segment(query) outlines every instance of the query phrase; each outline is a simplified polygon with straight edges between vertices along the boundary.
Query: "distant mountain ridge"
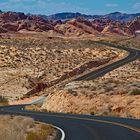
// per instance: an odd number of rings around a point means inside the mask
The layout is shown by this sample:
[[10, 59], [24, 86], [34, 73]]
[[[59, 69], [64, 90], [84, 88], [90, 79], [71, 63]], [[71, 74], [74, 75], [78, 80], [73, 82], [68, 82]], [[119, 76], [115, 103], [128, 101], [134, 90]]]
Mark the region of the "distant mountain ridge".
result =
[[[45, 19], [46, 20], [60, 20], [65, 21], [63, 20], [68, 20], [79, 17], [90, 20], [91, 18], [91, 20], [96, 19], [109, 19], [115, 21], [126, 22], [134, 20], [136, 17], [140, 16], [140, 13], [130, 14], [118, 12], [115, 12], [103, 15], [92, 15], [84, 14], [77, 12], [76, 13], [72, 12], [61, 12], [63, 13], [58, 13], [51, 15], [40, 15], [40, 14], [36, 16], [39, 16]], [[0, 14], [1, 13], [4, 11], [0, 10]], [[32, 14], [26, 14], [29, 15], [34, 15]]]
[[73, 18], [80, 17], [87, 19], [101, 18], [100, 17], [102, 16], [100, 15], [89, 15], [83, 14], [76, 12], [78, 13], [65, 12], [63, 13], [58, 13], [53, 15], [47, 16], [47, 19], [60, 20], [68, 20]]
[[112, 20], [117, 20], [115, 21], [119, 20], [117, 21], [125, 22], [133, 20], [138, 16], [140, 16], [140, 13], [132, 14], [123, 13], [119, 12], [114, 12], [109, 14], [103, 15], [89, 15], [78, 13], [65, 12], [63, 13], [59, 13], [47, 16], [45, 15], [39, 15], [46, 19], [59, 20], [68, 20], [73, 18], [80, 17], [87, 19], [99, 19], [106, 18]]
[[[102, 35], [112, 34], [123, 35], [135, 35], [135, 32], [140, 30], [140, 18], [139, 14], [134, 14], [129, 17], [128, 14], [124, 14], [124, 15], [118, 12], [113, 13], [103, 16], [96, 16], [98, 15], [93, 16], [77, 13], [69, 13], [57, 14], [54, 16], [42, 16], [29, 14], [25, 14], [20, 12], [1, 12], [0, 15], [0, 33], [19, 32], [46, 32], [50, 35], [67, 36], [80, 36], [95, 35], [93, 36]], [[136, 15], [137, 17], [133, 19], [135, 20], [130, 20], [129, 22], [125, 22], [115, 21], [121, 19], [121, 21], [135, 17]], [[59, 20], [60, 16], [63, 19]], [[58, 20], [53, 20], [53, 18], [57, 19]], [[114, 18], [114, 20], [110, 19]]]
[[123, 13], [117, 12], [113, 12], [115, 13], [111, 13], [103, 16], [103, 18], [107, 18], [112, 20], [125, 21], [125, 22], [134, 20], [137, 16], [140, 16], [140, 13], [132, 14]]

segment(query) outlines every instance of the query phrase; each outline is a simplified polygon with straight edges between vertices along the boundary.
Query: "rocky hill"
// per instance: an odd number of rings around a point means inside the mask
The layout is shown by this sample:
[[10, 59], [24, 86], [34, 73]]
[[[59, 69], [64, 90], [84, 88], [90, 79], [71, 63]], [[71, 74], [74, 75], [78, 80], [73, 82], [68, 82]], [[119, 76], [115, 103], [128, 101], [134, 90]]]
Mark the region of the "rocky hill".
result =
[[134, 18], [136, 19], [134, 20], [130, 23], [129, 28], [131, 32], [136, 32], [134, 31], [140, 30], [140, 16], [136, 17], [138, 18]]
[[104, 15], [87, 15], [79, 13], [73, 13], [68, 12], [64, 13], [58, 13], [53, 15], [47, 16], [43, 15], [45, 16], [42, 15], [40, 15], [46, 19], [59, 20], [67, 20], [79, 17], [87, 19], [98, 19], [96, 18], [101, 19], [106, 18], [112, 20], [123, 22], [125, 22], [133, 20], [138, 16], [140, 16], [140, 13], [133, 14], [129, 14], [117, 12], [112, 13]]
[[83, 18], [77, 17], [79, 18], [68, 20], [66, 21], [61, 24], [57, 24], [54, 28], [60, 31], [64, 34], [67, 35], [71, 35], [71, 34], [79, 36], [81, 35], [88, 34], [97, 35], [95, 36], [99, 35], [102, 35], [110, 33], [111, 34], [127, 35], [131, 35], [132, 33], [129, 29], [125, 23], [116, 22], [108, 19], [97, 19], [92, 21], [88, 20], [87, 20]]
[[6, 13], [1, 13], [0, 16], [0, 31], [1, 33], [5, 33], [10, 31], [17, 32], [22, 30], [31, 31], [35, 31], [39, 32], [51, 30], [55, 30], [54, 27], [56, 24], [55, 22], [51, 21], [45, 20], [41, 17], [37, 16], [30, 16], [24, 14], [24, 13], [8, 12], [4, 12]]
[[5, 96], [9, 99], [12, 100], [23, 96], [24, 94], [29, 93], [28, 95], [34, 94], [39, 91], [46, 87], [50, 87], [64, 81], [72, 78], [76, 76], [84, 73], [90, 70], [92, 70], [122, 57], [124, 56], [120, 56], [125, 53], [121, 52], [116, 49], [110, 49], [109, 47], [101, 46], [97, 45], [97, 44], [90, 41], [82, 41], [58, 39], [46, 39], [42, 40], [36, 39], [22, 39], [10, 39], [8, 40], [4, 39], [0, 39], [0, 91], [1, 89], [0, 95]]
[[119, 12], [115, 12], [113, 13], [107, 14], [102, 17], [105, 18], [115, 21], [126, 22], [134, 20], [137, 16], [140, 16], [140, 13], [132, 14], [123, 13]]
[[[122, 23], [118, 21], [112, 20], [111, 20], [107, 17], [112, 15], [112, 14], [105, 17], [101, 19], [101, 18], [96, 19], [92, 20], [89, 20], [85, 18], [79, 17], [71, 19], [64, 21], [59, 20], [57, 21], [48, 19], [44, 19], [44, 18], [40, 16], [30, 15], [25, 15], [24, 13], [8, 12], [3, 12], [1, 13], [0, 14], [0, 33], [15, 32], [46, 32], [52, 36], [57, 36], [55, 35], [64, 36], [86, 36], [88, 35], [99, 36], [111, 34], [124, 35], [132, 35], [136, 32], [135, 31], [140, 29], [140, 22], [139, 17], [136, 18], [130, 22], [126, 23]], [[114, 13], [114, 16], [118, 17], [117, 15], [120, 13]]]
[[101, 15], [88, 15], [79, 13], [65, 12], [63, 13], [59, 13], [52, 15], [47, 16], [43, 15], [39, 15], [41, 16], [45, 18], [45, 19], [60, 20], [67, 20], [79, 17], [87, 19], [90, 19], [101, 18]]
[[139, 65], [140, 61], [138, 60], [131, 63], [117, 69], [109, 73], [102, 77], [95, 80], [88, 81], [84, 81], [76, 82], [74, 81], [62, 87], [57, 88], [51, 91], [52, 93], [46, 99], [42, 107], [43, 110], [54, 112], [62, 112], [67, 113], [86, 114], [99, 115], [108, 116], [117, 116], [135, 118], [140, 119], [140, 81], [139, 74], [140, 76]]

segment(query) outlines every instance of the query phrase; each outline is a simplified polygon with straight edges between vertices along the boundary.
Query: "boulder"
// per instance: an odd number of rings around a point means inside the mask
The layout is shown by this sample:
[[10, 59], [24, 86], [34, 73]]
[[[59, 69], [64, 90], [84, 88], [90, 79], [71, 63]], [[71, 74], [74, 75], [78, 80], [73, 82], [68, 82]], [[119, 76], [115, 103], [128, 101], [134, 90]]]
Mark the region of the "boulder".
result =
[[9, 32], [7, 30], [1, 27], [0, 28], [0, 33], [4, 33]]
[[1, 27], [5, 29], [6, 30], [11, 31], [15, 31], [16, 32], [18, 28], [18, 24], [14, 23], [6, 23], [1, 26]]

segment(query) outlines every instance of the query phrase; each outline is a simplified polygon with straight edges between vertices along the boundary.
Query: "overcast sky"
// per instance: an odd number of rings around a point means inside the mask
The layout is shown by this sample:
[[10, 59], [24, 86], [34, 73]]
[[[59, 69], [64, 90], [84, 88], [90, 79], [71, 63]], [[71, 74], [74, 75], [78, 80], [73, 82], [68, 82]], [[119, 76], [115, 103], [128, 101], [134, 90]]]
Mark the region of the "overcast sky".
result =
[[140, 0], [0, 0], [0, 9], [4, 11], [12, 11], [29, 13], [36, 14], [43, 14], [48, 15], [56, 13], [65, 12], [79, 12], [87, 14], [104, 14], [117, 11], [125, 13], [136, 13], [140, 12]]

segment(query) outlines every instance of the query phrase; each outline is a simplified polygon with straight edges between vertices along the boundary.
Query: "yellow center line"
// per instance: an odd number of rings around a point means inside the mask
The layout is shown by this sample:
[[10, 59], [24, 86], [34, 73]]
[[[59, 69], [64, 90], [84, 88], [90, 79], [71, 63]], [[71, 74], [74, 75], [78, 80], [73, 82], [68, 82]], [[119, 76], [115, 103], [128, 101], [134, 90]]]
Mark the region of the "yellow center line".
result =
[[[111, 68], [115, 67], [113, 66], [111, 66], [109, 67], [105, 69], [104, 69], [98, 73], [93, 76], [96, 76], [100, 73], [110, 69]], [[128, 61], [129, 60], [133, 59], [137, 54], [137, 51], [135, 55], [135, 56], [125, 61], [121, 62], [120, 63], [115, 65], [116, 66]], [[84, 80], [88, 79], [94, 75], [90, 76], [84, 79]], [[116, 60], [116, 62], [117, 62], [117, 61]], [[113, 64], [113, 63], [112, 62], [112, 64]]]

